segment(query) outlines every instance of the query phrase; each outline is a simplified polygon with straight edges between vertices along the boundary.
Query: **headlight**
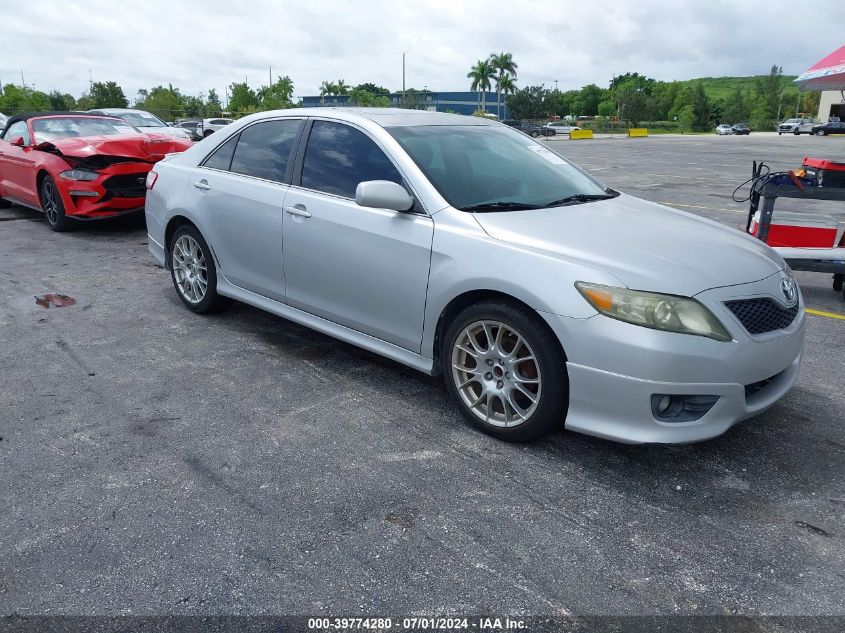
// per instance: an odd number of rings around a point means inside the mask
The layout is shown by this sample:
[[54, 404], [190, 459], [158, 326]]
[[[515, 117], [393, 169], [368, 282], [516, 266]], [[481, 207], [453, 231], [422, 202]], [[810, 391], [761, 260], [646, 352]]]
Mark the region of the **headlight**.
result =
[[93, 181], [100, 175], [95, 172], [82, 169], [72, 169], [60, 173], [59, 176], [64, 179], [78, 181]]
[[731, 341], [731, 336], [715, 316], [703, 305], [694, 299], [670, 295], [638, 291], [576, 281], [576, 288], [594, 308], [602, 314], [628, 323], [665, 331], [703, 336], [721, 341]]

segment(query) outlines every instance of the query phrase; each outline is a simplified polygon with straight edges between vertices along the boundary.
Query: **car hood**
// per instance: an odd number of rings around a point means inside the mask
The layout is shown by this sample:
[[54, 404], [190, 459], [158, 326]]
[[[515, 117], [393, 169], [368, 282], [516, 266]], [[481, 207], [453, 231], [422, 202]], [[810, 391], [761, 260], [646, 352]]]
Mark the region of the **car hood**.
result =
[[95, 163], [107, 163], [136, 161], [152, 163], [159, 161], [168, 153], [180, 152], [190, 147], [190, 143], [184, 139], [179, 140], [168, 136], [157, 134], [123, 135], [74, 137], [49, 141], [37, 145], [35, 149], [56, 154], [75, 164], [81, 164], [96, 169]]
[[691, 296], [712, 288], [747, 283], [765, 278], [784, 268], [784, 262], [776, 252], [758, 240], [725, 225], [664, 206], [623, 194], [612, 199], [548, 209], [474, 214], [485, 233], [495, 239], [545, 252], [613, 274], [629, 288], [687, 296]]

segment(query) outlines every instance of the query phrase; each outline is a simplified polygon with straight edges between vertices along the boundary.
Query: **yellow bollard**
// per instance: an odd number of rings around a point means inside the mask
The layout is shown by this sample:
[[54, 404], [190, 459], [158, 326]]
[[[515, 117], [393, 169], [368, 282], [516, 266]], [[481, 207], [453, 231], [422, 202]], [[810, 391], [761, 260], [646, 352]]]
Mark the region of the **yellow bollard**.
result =
[[593, 139], [593, 131], [589, 129], [583, 130], [572, 130], [570, 133], [570, 140], [589, 139]]
[[648, 137], [648, 132], [647, 128], [630, 128], [628, 131], [628, 138], [635, 137]]

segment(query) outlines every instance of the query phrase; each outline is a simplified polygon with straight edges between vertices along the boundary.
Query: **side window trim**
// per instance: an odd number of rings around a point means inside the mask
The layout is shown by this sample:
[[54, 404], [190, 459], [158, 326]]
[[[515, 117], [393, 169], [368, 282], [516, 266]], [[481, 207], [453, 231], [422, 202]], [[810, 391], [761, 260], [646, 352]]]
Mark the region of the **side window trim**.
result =
[[[198, 166], [215, 171], [222, 171], [233, 175], [260, 180], [264, 182], [271, 182], [275, 184], [290, 185], [294, 166], [294, 161], [289, 158], [287, 163], [285, 175], [282, 182], [266, 179], [237, 172], [232, 172], [231, 168], [241, 135], [244, 131], [255, 125], [271, 121], [301, 121], [303, 124], [298, 134], [298, 138], [294, 142], [294, 149], [291, 155], [297, 157], [302, 140], [306, 129], [310, 132], [309, 118], [305, 117], [278, 117], [255, 121], [224, 141], [208, 154]], [[207, 167], [206, 162], [224, 146], [233, 141], [234, 145], [227, 168], [223, 170], [212, 167]]]

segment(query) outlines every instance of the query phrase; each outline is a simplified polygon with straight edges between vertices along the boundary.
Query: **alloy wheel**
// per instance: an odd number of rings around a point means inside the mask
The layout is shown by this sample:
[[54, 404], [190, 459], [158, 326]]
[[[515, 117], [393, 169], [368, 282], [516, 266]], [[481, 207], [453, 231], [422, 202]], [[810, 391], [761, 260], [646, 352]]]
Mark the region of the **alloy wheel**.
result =
[[172, 265], [177, 288], [184, 298], [191, 304], [199, 304], [205, 296], [208, 285], [208, 276], [205, 255], [200, 245], [191, 235], [182, 234], [174, 243], [172, 254]]
[[59, 218], [58, 193], [55, 186], [51, 180], [47, 179], [42, 183], [42, 207], [48, 222], [52, 225], [56, 224]]
[[521, 425], [529, 419], [538, 407], [542, 391], [542, 380], [536, 355], [521, 334], [505, 323], [490, 320], [472, 322], [456, 337], [451, 356], [452, 379], [459, 396], [475, 417], [493, 426], [510, 428]]

